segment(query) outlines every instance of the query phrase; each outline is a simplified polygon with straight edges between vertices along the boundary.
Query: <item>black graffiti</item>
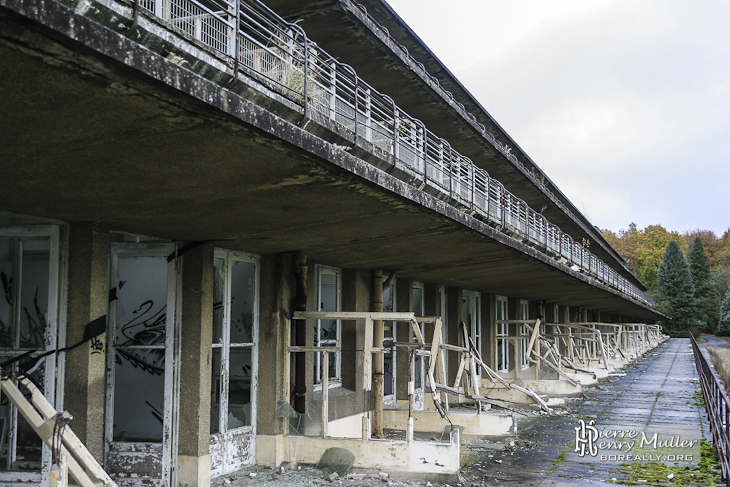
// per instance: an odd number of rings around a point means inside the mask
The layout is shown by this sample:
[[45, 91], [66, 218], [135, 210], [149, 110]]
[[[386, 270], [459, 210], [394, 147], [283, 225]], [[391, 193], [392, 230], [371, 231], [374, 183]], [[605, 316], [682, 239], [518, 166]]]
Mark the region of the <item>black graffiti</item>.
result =
[[133, 368], [137, 368], [152, 375], [162, 375], [165, 370], [164, 366], [165, 350], [153, 350], [131, 351], [117, 348], [116, 353], [115, 360], [118, 365], [122, 365], [124, 360], [130, 364]]
[[[7, 324], [0, 319], [0, 347], [7, 348], [15, 348], [13, 344], [13, 332], [18, 333], [19, 347], [29, 349], [45, 349], [45, 336], [47, 324], [45, 314], [40, 307], [38, 298], [39, 298], [40, 287], [36, 287], [34, 294], [32, 310], [25, 306], [22, 307], [22, 314], [25, 318], [25, 323], [21, 323], [17, 329], [10, 324]], [[4, 290], [4, 296], [10, 307], [13, 307], [12, 279], [1, 273], [0, 277]]]
[[157, 344], [164, 341], [166, 324], [166, 306], [161, 307], [158, 311], [153, 311], [154, 303], [151, 299], [143, 303], [132, 313], [136, 315], [132, 320], [121, 326], [121, 334], [127, 341], [118, 344], [124, 346]]
[[93, 354], [100, 354], [104, 352], [104, 343], [97, 337], [93, 337], [90, 342], [90, 347], [92, 355]]
[[12, 305], [13, 300], [12, 293], [12, 281], [13, 281], [12, 277], [8, 278], [7, 274], [4, 272], [0, 272], [0, 280], [2, 283], [4, 294], [5, 299], [8, 304]]

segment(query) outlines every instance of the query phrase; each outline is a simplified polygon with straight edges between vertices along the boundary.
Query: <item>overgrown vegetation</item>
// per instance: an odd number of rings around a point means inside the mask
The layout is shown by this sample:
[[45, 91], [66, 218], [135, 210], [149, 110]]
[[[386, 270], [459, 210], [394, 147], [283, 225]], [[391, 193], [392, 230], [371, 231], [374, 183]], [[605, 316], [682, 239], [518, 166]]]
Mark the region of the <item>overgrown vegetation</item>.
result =
[[730, 390], [730, 372], [728, 369], [728, 362], [730, 357], [725, 358], [722, 356], [726, 349], [707, 348], [716, 373], [720, 379], [726, 391]]
[[701, 445], [701, 458], [698, 465], [676, 466], [655, 462], [621, 464], [620, 473], [629, 477], [618, 479], [614, 483], [633, 485], [670, 486], [690, 486], [705, 485], [710, 486], [721, 485], [721, 470], [717, 459], [715, 447], [709, 442], [702, 440]]
[[[674, 231], [669, 231], [660, 225], [651, 225], [642, 230], [631, 224], [628, 230], [621, 230], [617, 233], [607, 230], [602, 231], [604, 236], [625, 260], [628, 266], [647, 287], [649, 294], [657, 303], [659, 311], [673, 318], [672, 322], [663, 323], [665, 331], [686, 331], [694, 329], [704, 332], [730, 336], [730, 228], [719, 238], [711, 231], [696, 230], [682, 234]], [[660, 286], [662, 266], [675, 269], [688, 266], [693, 291], [691, 299], [688, 294], [687, 274], [683, 271], [679, 272], [684, 276], [681, 281], [675, 281], [668, 292]], [[676, 242], [685, 263], [678, 258], [676, 249], [672, 251], [672, 265], [666, 262], [670, 242]], [[725, 308], [720, 309], [723, 302], [727, 303]]]

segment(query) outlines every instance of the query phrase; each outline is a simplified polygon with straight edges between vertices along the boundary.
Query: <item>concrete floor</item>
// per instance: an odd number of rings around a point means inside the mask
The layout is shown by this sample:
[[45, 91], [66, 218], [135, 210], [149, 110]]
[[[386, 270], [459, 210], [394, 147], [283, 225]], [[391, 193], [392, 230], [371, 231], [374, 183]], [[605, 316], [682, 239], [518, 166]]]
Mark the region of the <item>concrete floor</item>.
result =
[[589, 485], [605, 485], [607, 481], [619, 482], [624, 476], [617, 471], [623, 461], [612, 460], [611, 455], [627, 454], [616, 450], [600, 450], [597, 456], [581, 456], [573, 450], [580, 418], [586, 421], [594, 420], [598, 429], [608, 431], [628, 430], [647, 433], [648, 438], [658, 431], [659, 439], [676, 436], [686, 440], [710, 438], [705, 412], [698, 407], [696, 400], [699, 387], [689, 339], [671, 339], [623, 370], [624, 376], [615, 376], [595, 387], [585, 390], [585, 399], [570, 404], [571, 414], [554, 418], [533, 418], [522, 420], [518, 426], [519, 433], [515, 451], [494, 452], [488, 457], [466, 469], [464, 477], [477, 485], [481, 482], [490, 485], [582, 486]]
[[[660, 440], [675, 437], [688, 441], [710, 438], [705, 412], [696, 404], [699, 387], [689, 339], [671, 339], [624, 369], [621, 375], [613, 376], [596, 387], [586, 389], [584, 399], [569, 400], [567, 414], [552, 416], [525, 416], [519, 420], [517, 436], [503, 438], [465, 438], [465, 457], [471, 464], [463, 469], [459, 479], [427, 479], [416, 474], [407, 479], [396, 475], [385, 481], [372, 474], [366, 479], [327, 479], [328, 473], [309, 468], [281, 474], [272, 469], [259, 468], [244, 471], [215, 480], [214, 484], [283, 486], [288, 485], [337, 485], [352, 486], [397, 485], [410, 487], [432, 485], [492, 486], [509, 485], [554, 486], [619, 485], [627, 477], [618, 471], [623, 462], [611, 456], [628, 453], [603, 446], [595, 457], [588, 454], [581, 456], [575, 451], [576, 429], [581, 421], [595, 421], [595, 427], [603, 432], [623, 430], [626, 440], [632, 431], [650, 438], [656, 432]], [[699, 457], [699, 450], [667, 449], [661, 452], [650, 447], [638, 452], [644, 455], [694, 453]], [[674, 485], [670, 479], [662, 485]], [[638, 453], [636, 447], [627, 454]]]

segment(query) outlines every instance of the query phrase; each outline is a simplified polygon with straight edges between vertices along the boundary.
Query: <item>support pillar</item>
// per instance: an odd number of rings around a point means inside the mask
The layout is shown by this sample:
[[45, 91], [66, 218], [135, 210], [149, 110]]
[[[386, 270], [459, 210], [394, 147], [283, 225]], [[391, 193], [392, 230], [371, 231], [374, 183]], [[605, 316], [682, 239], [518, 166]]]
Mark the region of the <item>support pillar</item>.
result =
[[[408, 384], [410, 380], [416, 380], [411, 375], [411, 364], [409, 351], [405, 349], [399, 349], [396, 358], [396, 400], [405, 401], [409, 400], [409, 388]], [[396, 282], [396, 296], [395, 310], [413, 312], [413, 280], [406, 278], [399, 278]], [[397, 326], [395, 332], [395, 342], [411, 342], [412, 331], [410, 323], [400, 322]]]
[[[108, 302], [108, 275], [109, 237], [107, 232], [90, 222], [79, 222], [70, 224], [69, 245], [66, 344], [71, 345], [81, 342], [87, 324], [106, 315]], [[65, 361], [64, 406], [74, 417], [72, 429], [98, 462], [103, 462], [103, 445], [106, 360], [106, 333], [66, 353]]]
[[211, 460], [209, 450], [211, 396], [213, 307], [214, 263], [213, 245], [205, 244], [190, 250], [183, 258], [182, 295], [182, 323], [181, 338], [180, 379], [184, 393], [180, 394], [179, 403], [179, 415], [178, 486], [198, 486], [205, 487], [210, 485]]
[[[384, 390], [384, 354], [378, 353], [373, 356], [373, 394], [374, 400], [373, 411], [372, 434], [373, 438], [383, 438], [383, 412]], [[373, 312], [383, 312], [383, 274], [381, 270], [377, 270], [372, 272], [372, 283], [371, 300]], [[373, 347], [382, 349], [384, 341], [384, 322], [376, 319], [373, 323]]]

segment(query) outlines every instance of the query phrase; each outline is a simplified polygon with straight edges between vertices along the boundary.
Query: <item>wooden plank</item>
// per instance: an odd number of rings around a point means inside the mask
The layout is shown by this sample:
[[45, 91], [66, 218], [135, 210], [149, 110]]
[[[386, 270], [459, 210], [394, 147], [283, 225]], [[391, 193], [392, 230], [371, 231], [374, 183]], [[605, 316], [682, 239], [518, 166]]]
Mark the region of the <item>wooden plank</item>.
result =
[[324, 312], [313, 312], [296, 311], [292, 319], [317, 319], [350, 320], [364, 320], [368, 317], [373, 320], [409, 322], [416, 316], [411, 312], [344, 312], [340, 311]]
[[[370, 391], [372, 388], [372, 359], [373, 337], [373, 330], [374, 324], [372, 318], [369, 317], [365, 319], [364, 341], [363, 350], [363, 387], [365, 391]], [[379, 400], [379, 397], [374, 400]]]
[[322, 406], [321, 410], [322, 418], [322, 437], [325, 438], [328, 436], [328, 416], [329, 376], [329, 353], [325, 350], [322, 354], [322, 368], [321, 366], [322, 374]]

